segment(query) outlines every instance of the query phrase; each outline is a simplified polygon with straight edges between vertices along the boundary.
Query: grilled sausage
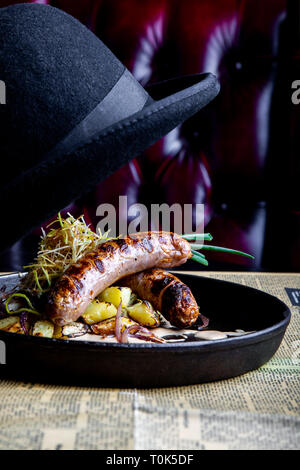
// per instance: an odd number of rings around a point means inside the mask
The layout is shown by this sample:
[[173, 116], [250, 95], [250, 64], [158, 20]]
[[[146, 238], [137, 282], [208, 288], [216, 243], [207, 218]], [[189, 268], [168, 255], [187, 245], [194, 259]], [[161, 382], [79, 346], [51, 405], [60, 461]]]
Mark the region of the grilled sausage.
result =
[[47, 315], [58, 325], [63, 325], [77, 320], [84, 312], [91, 301], [103, 290], [123, 277], [155, 266], [165, 268], [171, 268], [185, 263], [192, 255], [189, 243], [177, 234], [166, 232], [145, 232], [132, 235], [123, 239], [112, 240], [102, 244], [95, 250], [83, 257], [76, 263], [70, 266], [61, 277], [57, 280], [49, 294], [46, 310]]
[[156, 268], [152, 268], [123, 278], [120, 282], [121, 286], [130, 287], [139, 298], [148, 300], [153, 305], [154, 309], [159, 311], [171, 324], [180, 328], [190, 326], [195, 323], [199, 315], [199, 308], [195, 299], [189, 287], [182, 282], [174, 275], [162, 269]]

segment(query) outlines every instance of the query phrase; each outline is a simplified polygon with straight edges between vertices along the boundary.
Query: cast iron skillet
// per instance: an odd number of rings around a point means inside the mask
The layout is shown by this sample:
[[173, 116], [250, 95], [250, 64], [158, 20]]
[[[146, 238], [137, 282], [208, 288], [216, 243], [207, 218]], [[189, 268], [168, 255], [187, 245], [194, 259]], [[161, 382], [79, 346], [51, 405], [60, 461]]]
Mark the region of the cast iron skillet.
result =
[[[209, 328], [224, 331], [233, 331], [237, 329], [254, 332], [247, 335], [214, 341], [195, 340], [178, 343], [158, 344], [154, 343], [136, 344], [98, 343], [83, 341], [40, 338], [5, 332], [0, 332], [0, 340], [6, 344], [6, 365], [0, 364], [0, 376], [32, 381], [73, 385], [151, 388], [196, 384], [230, 378], [243, 374], [259, 367], [268, 361], [278, 349], [290, 320], [290, 310], [282, 301], [262, 291], [234, 283], [181, 273], [177, 276], [190, 287], [200, 306], [201, 313], [210, 319]], [[4, 284], [11, 288], [18, 280], [18, 275], [0, 276], [0, 287]]]

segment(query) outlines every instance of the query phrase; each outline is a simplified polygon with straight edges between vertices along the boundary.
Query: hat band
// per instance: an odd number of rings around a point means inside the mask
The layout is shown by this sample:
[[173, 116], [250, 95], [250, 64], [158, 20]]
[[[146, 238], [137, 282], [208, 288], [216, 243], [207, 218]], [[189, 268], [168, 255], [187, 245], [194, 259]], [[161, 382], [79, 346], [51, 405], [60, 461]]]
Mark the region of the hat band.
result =
[[71, 132], [58, 143], [51, 151], [46, 154], [46, 159], [58, 154], [66, 154], [73, 151], [79, 145], [83, 142], [87, 141], [103, 130], [139, 111], [144, 107], [150, 96], [126, 68], [124, 72], [110, 91], [98, 105], [77, 125], [73, 128]]

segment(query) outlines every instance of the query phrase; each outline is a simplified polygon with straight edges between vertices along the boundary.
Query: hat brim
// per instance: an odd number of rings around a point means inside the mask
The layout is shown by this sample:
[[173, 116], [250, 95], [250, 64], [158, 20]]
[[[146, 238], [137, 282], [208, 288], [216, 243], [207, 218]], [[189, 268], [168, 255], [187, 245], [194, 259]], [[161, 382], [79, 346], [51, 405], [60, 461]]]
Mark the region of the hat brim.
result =
[[0, 250], [4, 251], [25, 235], [52, 217], [69, 204], [93, 189], [98, 184], [133, 158], [140, 154], [146, 149], [177, 126], [198, 112], [217, 96], [220, 86], [215, 76], [209, 73], [177, 78], [153, 86], [150, 92], [155, 100], [151, 102], [141, 110], [125, 119], [101, 131], [90, 139], [81, 143], [75, 150], [69, 153], [55, 156], [49, 160], [45, 160], [18, 177], [1, 191], [2, 220], [7, 230], [1, 232], [1, 243]]

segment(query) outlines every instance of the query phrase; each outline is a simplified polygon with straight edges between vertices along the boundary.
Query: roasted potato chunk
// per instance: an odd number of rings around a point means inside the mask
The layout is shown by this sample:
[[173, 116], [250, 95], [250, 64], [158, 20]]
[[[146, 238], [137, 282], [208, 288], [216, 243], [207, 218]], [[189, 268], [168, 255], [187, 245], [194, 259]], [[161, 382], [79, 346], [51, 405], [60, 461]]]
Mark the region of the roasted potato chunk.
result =
[[11, 328], [16, 324], [19, 324], [19, 317], [17, 316], [11, 316], [1, 319], [0, 320], [0, 330], [8, 331]]
[[32, 330], [32, 335], [35, 336], [43, 337], [48, 338], [52, 338], [53, 336], [54, 331], [54, 327], [53, 323], [50, 322], [45, 320], [40, 320], [35, 323]]
[[[94, 334], [104, 336], [113, 335], [115, 334], [116, 324], [115, 318], [111, 318], [98, 323], [93, 325], [91, 325], [91, 330], [92, 330]], [[130, 319], [126, 317], [121, 317], [121, 332], [122, 332], [128, 327], [134, 325], [136, 325], [136, 322], [135, 322]]]
[[116, 316], [117, 309], [116, 306], [111, 303], [102, 301], [96, 298], [91, 302], [82, 316], [83, 320], [88, 324], [91, 325], [107, 319]]
[[88, 326], [82, 323], [78, 322], [73, 322], [62, 327], [62, 336], [64, 337], [68, 337], [72, 338], [84, 335], [88, 332], [89, 328]]
[[22, 327], [21, 326], [20, 321], [19, 319], [16, 323], [6, 330], [7, 331], [11, 333], [25, 334], [24, 333], [24, 331]]
[[117, 308], [122, 300], [122, 307], [125, 308], [129, 305], [131, 298], [132, 290], [128, 287], [122, 287], [112, 286], [114, 287], [109, 287], [105, 289], [101, 292], [97, 298], [102, 301], [111, 303], [112, 304]]
[[160, 317], [159, 313], [154, 310], [150, 302], [143, 300], [145, 301], [140, 301], [131, 306], [127, 307], [127, 311], [131, 319], [132, 319], [141, 325], [147, 327], [152, 328], [160, 326]]

